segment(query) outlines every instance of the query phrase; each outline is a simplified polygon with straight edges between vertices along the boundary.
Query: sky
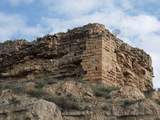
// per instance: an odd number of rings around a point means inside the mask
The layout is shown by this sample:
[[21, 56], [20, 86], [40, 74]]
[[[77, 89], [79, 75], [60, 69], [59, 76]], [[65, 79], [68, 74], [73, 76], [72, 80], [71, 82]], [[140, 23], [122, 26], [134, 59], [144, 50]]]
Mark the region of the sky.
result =
[[53, 34], [59, 32], [65, 31], [72, 28], [94, 22], [103, 24], [111, 31], [118, 29], [121, 31], [118, 37], [128, 43], [135, 47], [138, 47], [145, 50], [152, 58], [154, 70], [154, 75], [153, 82], [155, 88], [160, 87], [160, 25], [160, 4], [159, 0], [0, 0], [0, 41], [2, 42], [6, 40], [13, 39], [18, 39], [23, 38], [31, 41], [35, 39], [40, 36], [47, 34]]

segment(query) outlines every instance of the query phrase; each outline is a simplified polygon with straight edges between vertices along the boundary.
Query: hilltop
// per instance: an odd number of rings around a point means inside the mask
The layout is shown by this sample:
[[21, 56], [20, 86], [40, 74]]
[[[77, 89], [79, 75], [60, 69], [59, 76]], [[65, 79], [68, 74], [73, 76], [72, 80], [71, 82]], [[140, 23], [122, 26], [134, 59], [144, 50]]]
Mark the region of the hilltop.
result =
[[35, 41], [29, 42], [24, 40], [8, 41], [0, 44], [0, 119], [5, 120], [72, 120], [131, 120], [129, 119], [138, 120], [160, 120], [160, 96], [159, 92], [154, 92], [152, 84], [153, 70], [151, 57], [146, 52], [141, 49], [132, 47], [115, 36], [101, 24], [94, 23], [92, 24], [88, 24], [84, 26], [75, 28], [65, 33], [59, 33], [52, 35], [48, 35], [39, 38]]

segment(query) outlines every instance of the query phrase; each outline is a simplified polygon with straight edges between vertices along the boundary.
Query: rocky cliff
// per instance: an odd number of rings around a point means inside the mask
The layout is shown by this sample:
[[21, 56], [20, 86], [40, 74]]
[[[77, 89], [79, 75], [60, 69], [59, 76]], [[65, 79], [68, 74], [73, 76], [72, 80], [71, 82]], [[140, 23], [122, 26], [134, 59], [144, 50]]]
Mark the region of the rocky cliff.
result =
[[71, 77], [76, 79], [80, 77], [93, 81], [99, 81], [104, 83], [109, 86], [118, 86], [120, 87], [128, 85], [129, 86], [136, 87], [143, 91], [152, 90], [152, 77], [153, 73], [151, 63], [151, 57], [142, 50], [132, 47], [126, 44], [119, 40], [108, 31], [103, 25], [99, 24], [88, 24], [88, 25], [71, 30], [66, 33], [60, 33], [53, 35], [48, 35], [38, 39], [33, 42], [28, 42], [23, 40], [19, 40], [12, 42], [6, 42], [0, 45], [0, 79], [2, 80], [11, 78], [12, 79], [19, 80], [24, 78], [33, 79], [40, 75], [47, 73], [52, 75], [55, 79], [67, 79]]
[[0, 101], [0, 120], [49, 120], [118, 120], [142, 120], [140, 119], [149, 120], [156, 120], [160, 119], [160, 108], [159, 93], [153, 91], [152, 84], [152, 80], [153, 72], [151, 59], [149, 55], [140, 49], [132, 47], [117, 38], [104, 27], [104, 25], [93, 23], [95, 24], [90, 24], [70, 30], [65, 33], [60, 33], [52, 35], [47, 35], [34, 41], [30, 42], [24, 40], [8, 41], [0, 44], [0, 92], [1, 96]]

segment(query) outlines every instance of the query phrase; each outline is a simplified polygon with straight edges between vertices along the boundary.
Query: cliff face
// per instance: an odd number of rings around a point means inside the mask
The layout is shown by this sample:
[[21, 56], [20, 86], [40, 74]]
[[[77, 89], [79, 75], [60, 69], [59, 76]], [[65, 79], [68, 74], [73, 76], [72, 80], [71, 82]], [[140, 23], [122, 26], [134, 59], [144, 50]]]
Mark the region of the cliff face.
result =
[[21, 40], [1, 44], [0, 47], [0, 80], [11, 78], [11, 79], [15, 78], [16, 80], [27, 77], [36, 77], [36, 75], [47, 73], [51, 73], [54, 78], [59, 79], [66, 79], [70, 77], [74, 78], [83, 77], [86, 79], [93, 81], [98, 81], [103, 82], [107, 85], [112, 86], [117, 86], [121, 87], [126, 85], [138, 88], [143, 91], [152, 90], [152, 80], [151, 82], [153, 72], [152, 69], [150, 56], [142, 50], [132, 47], [126, 44], [119, 40], [108, 31], [103, 25], [99, 24], [88, 24], [88, 25], [68, 31], [67, 33], [60, 33], [53, 35], [48, 35], [42, 38], [38, 38], [38, 40], [33, 42], [29, 42]]
[[[153, 73], [150, 56], [142, 50], [137, 48], [134, 48], [118, 39], [106, 29], [103, 25], [95, 23], [76, 28], [65, 33], [60, 33], [53, 35], [47, 35], [32, 42], [28, 42], [24, 40], [10, 41], [0, 44], [0, 90], [2, 101], [0, 98], [0, 119], [5, 120], [15, 120], [19, 119], [34, 120], [38, 119], [30, 112], [25, 111], [32, 111], [43, 120], [43, 118], [46, 114], [39, 114], [44, 111], [35, 111], [37, 107], [33, 110], [30, 106], [26, 99], [34, 99], [38, 102], [31, 102], [33, 106], [43, 106], [48, 108], [47, 111], [55, 111], [46, 106], [50, 105], [55, 106], [54, 103], [58, 106], [62, 114], [58, 111], [53, 112], [48, 116], [47, 120], [57, 119], [72, 120], [108, 120], [112, 119], [119, 120], [130, 120], [128, 119], [138, 120], [142, 119], [147, 120], [157, 120], [159, 117], [160, 109], [158, 97], [152, 97], [156, 94], [152, 92], [152, 79]], [[18, 99], [18, 103], [16, 102], [20, 107], [13, 109], [10, 103], [14, 104], [14, 99]], [[12, 110], [4, 111], [2, 105]], [[9, 92], [8, 98], [3, 96], [8, 93]], [[21, 117], [15, 116], [21, 113]], [[21, 111], [22, 108], [22, 112], [15, 112], [16, 110]], [[38, 99], [45, 99], [39, 102]], [[2, 102], [6, 100], [6, 104]], [[55, 119], [51, 117], [55, 115]]]

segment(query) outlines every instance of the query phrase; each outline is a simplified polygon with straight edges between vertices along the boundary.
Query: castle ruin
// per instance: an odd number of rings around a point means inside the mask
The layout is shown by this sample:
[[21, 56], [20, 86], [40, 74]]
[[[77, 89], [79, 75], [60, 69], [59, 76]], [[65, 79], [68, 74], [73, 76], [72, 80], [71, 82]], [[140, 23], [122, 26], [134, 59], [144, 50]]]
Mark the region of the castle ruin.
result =
[[19, 79], [23, 76], [25, 76], [29, 79], [33, 79], [32, 74], [38, 75], [46, 72], [51, 74], [56, 79], [68, 79], [76, 77], [80, 77], [84, 79], [90, 80], [95, 82], [98, 81], [110, 86], [130, 86], [139, 88], [142, 91], [147, 91], [152, 89], [152, 80], [153, 72], [151, 60], [150, 56], [140, 49], [134, 48], [123, 42], [117, 38], [104, 27], [106, 26], [99, 24], [95, 23], [93, 24], [89, 24], [82, 27], [76, 28], [65, 33], [60, 33], [53, 35], [48, 35], [37, 39], [37, 41], [29, 42], [22, 40], [18, 40], [13, 42], [0, 44], [0, 80], [11, 78]]

